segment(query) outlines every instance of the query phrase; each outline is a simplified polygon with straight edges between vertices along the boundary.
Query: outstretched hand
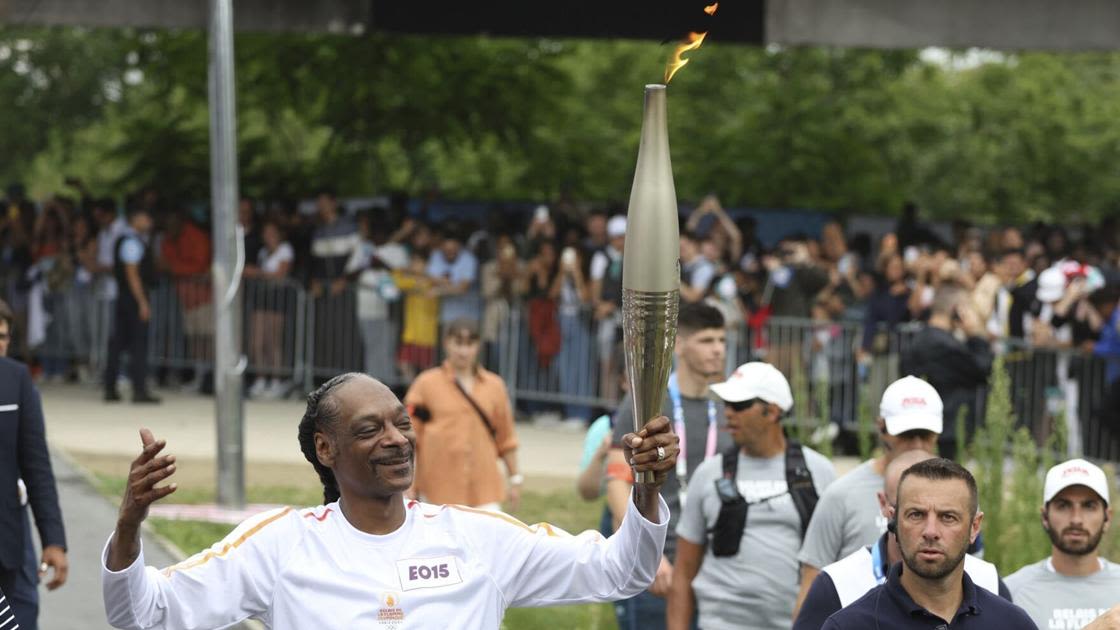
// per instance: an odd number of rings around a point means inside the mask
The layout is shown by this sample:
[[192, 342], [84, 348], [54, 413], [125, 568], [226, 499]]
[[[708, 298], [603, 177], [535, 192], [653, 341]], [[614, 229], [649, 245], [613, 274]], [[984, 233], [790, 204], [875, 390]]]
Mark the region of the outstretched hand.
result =
[[151, 504], [177, 490], [176, 483], [156, 487], [159, 483], [171, 476], [175, 470], [175, 457], [171, 455], [159, 455], [166, 445], [165, 440], [156, 440], [149, 429], [141, 428], [140, 435], [143, 448], [138, 457], [133, 461], [119, 511], [116, 531], [110, 545], [108, 564], [109, 570], [118, 571], [128, 567], [139, 555], [139, 528], [147, 516]]
[[118, 525], [137, 527], [146, 519], [150, 505], [175, 491], [178, 486], [174, 483], [156, 488], [156, 484], [170, 477], [175, 471], [175, 457], [171, 455], [159, 455], [166, 445], [165, 440], [156, 440], [149, 429], [143, 427], [140, 432], [143, 449], [138, 457], [132, 462], [128, 479], [118, 518]]

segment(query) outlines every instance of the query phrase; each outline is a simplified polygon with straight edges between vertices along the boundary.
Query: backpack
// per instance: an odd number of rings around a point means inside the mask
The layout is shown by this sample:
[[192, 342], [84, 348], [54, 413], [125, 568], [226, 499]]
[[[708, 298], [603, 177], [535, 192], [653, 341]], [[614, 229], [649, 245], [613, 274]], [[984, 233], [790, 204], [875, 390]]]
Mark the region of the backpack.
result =
[[[727, 557], [737, 555], [745, 526], [749, 504], [739, 492], [736, 482], [739, 446], [735, 445], [723, 453], [722, 476], [715, 481], [717, 493], [721, 501], [721, 509], [715, 525], [709, 530], [713, 554], [718, 557]], [[799, 515], [801, 526], [801, 535], [803, 539], [819, 498], [801, 444], [795, 440], [788, 440], [785, 455], [785, 474], [789, 494]]]

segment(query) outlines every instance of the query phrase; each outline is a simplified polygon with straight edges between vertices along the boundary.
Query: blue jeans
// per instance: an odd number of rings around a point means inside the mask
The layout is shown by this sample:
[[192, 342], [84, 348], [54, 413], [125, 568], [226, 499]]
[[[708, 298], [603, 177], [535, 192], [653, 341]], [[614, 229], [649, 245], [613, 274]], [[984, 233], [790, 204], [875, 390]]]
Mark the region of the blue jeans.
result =
[[376, 319], [360, 319], [359, 321], [364, 350], [363, 354], [365, 373], [389, 386], [397, 385], [396, 362], [398, 331], [397, 323], [385, 317]]
[[[591, 342], [590, 333], [580, 314], [560, 314], [559, 319], [562, 343], [556, 361], [560, 393], [567, 396], [590, 397], [594, 395], [594, 375], [597, 365]], [[586, 421], [592, 419], [590, 406], [570, 403], [565, 405], [565, 418], [580, 418]]]
[[29, 510], [24, 508], [26, 536], [22, 566], [11, 570], [0, 569], [0, 589], [3, 593], [21, 630], [37, 630], [37, 621], [39, 606], [37, 562], [35, 550], [31, 540]]

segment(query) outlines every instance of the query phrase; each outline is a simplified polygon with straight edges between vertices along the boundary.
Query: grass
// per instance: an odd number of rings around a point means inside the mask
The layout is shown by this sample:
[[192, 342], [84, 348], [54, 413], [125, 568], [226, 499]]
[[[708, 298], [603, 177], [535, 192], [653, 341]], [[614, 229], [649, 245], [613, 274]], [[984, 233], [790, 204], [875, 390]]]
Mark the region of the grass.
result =
[[[528, 523], [547, 522], [574, 533], [598, 527], [602, 506], [601, 502], [583, 502], [573, 491], [527, 492], [523, 494], [521, 508], [513, 515]], [[583, 628], [596, 630], [616, 627], [612, 607], [607, 604], [527, 609], [509, 609], [503, 623], [505, 630], [536, 630], [542, 628]], [[192, 554], [209, 547], [229, 533], [235, 526], [205, 522], [173, 520], [152, 517], [149, 522], [153, 529], [186, 553]], [[280, 487], [255, 486], [247, 488], [247, 502], [302, 506], [317, 505], [322, 502], [321, 491]], [[177, 503], [187, 504], [210, 503], [214, 501], [213, 488], [180, 487], [170, 499]], [[110, 497], [121, 497], [125, 486], [125, 478], [99, 474], [94, 475], [94, 482], [99, 491]]]

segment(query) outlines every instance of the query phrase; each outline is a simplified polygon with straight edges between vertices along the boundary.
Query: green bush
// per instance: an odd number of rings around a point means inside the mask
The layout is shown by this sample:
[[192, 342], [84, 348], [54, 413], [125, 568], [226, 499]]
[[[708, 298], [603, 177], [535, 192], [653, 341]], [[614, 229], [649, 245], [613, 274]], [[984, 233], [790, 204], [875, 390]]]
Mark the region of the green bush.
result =
[[873, 411], [869, 393], [869, 387], [863, 385], [858, 402], [858, 415], [857, 442], [861, 461], [865, 461], [871, 457], [876, 444], [875, 436], [877, 432], [872, 418], [878, 415]]

